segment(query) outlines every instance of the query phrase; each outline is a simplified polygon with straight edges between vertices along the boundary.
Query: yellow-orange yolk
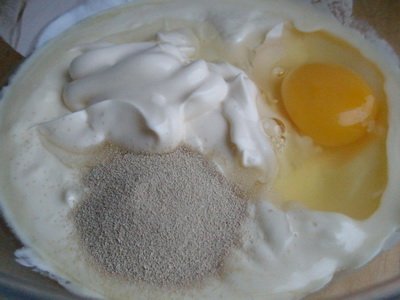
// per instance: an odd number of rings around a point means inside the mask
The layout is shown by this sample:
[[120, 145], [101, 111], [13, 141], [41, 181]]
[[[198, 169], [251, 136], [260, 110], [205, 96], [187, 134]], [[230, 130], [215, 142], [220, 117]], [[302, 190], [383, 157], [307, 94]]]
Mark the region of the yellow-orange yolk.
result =
[[365, 135], [373, 122], [377, 112], [377, 105], [371, 89], [368, 85], [358, 74], [347, 68], [339, 65], [318, 63], [303, 65], [293, 70], [284, 78], [281, 88], [283, 103], [288, 114], [295, 126], [304, 134], [311, 137], [316, 143], [325, 146], [340, 146], [352, 143]]

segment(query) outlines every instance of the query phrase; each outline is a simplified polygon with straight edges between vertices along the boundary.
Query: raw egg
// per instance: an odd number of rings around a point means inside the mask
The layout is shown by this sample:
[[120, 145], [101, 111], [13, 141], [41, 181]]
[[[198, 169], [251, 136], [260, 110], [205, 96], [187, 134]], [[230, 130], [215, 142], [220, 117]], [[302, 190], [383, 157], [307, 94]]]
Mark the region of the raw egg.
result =
[[302, 32], [293, 25], [288, 23], [277, 26], [255, 53], [254, 69], [253, 76], [264, 95], [265, 103], [274, 108], [285, 128], [285, 146], [280, 148], [279, 159], [279, 173], [273, 185], [278, 197], [277, 203], [300, 206], [319, 211], [338, 212], [356, 219], [366, 219], [379, 208], [381, 197], [387, 183], [386, 134], [386, 97], [384, 89], [384, 77], [375, 64], [349, 42], [324, 31]]

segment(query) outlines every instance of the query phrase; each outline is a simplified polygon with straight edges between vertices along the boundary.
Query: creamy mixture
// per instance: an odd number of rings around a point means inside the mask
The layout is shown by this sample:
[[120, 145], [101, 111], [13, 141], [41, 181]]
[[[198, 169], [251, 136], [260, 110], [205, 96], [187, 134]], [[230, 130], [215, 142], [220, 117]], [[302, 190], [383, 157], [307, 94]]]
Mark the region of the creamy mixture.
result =
[[[378, 253], [386, 239], [399, 227], [400, 213], [399, 191], [400, 161], [396, 159], [399, 140], [393, 133], [400, 127], [399, 70], [379, 49], [362, 38], [359, 33], [343, 27], [327, 16], [316, 14], [308, 8], [284, 1], [177, 1], [149, 2], [119, 8], [83, 22], [33, 55], [21, 69], [5, 92], [0, 111], [1, 204], [7, 221], [27, 247], [16, 252], [20, 262], [51, 273], [62, 284], [76, 293], [114, 299], [182, 298], [223, 299], [298, 299], [324, 286], [338, 270], [360, 267]], [[188, 289], [170, 289], [122, 280], [102, 274], [87, 261], [77, 243], [70, 212], [82, 199], [81, 166], [102, 155], [105, 146], [111, 144], [136, 152], [167, 153], [182, 144], [189, 145], [209, 158], [225, 176], [250, 195], [241, 243], [228, 255], [221, 275], [208, 278], [198, 286]], [[287, 101], [296, 84], [295, 69], [304, 65], [332, 69], [339, 64], [351, 70], [350, 81], [358, 73], [361, 88], [367, 91], [359, 106], [342, 110], [339, 120], [345, 131], [324, 125], [330, 112], [307, 110], [301, 114], [309, 116], [298, 121], [293, 112], [305, 106]], [[300, 69], [312, 83], [322, 77], [319, 72]], [[326, 131], [315, 133], [309, 123]], [[336, 79], [348, 74], [339, 68]], [[352, 96], [360, 91], [348, 90]]]

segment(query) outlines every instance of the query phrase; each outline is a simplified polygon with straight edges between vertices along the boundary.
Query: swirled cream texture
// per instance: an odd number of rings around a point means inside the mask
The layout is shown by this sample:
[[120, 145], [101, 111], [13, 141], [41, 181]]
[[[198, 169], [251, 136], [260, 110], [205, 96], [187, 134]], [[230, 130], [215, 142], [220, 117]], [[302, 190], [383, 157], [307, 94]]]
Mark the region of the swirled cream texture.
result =
[[[326, 285], [337, 271], [359, 267], [378, 253], [386, 239], [399, 227], [400, 162], [397, 158], [400, 124], [399, 71], [382, 49], [366, 40], [357, 32], [339, 25], [334, 19], [291, 1], [242, 0], [194, 1], [174, 0], [159, 2], [149, 1], [122, 7], [85, 21], [53, 41], [30, 58], [6, 90], [0, 105], [0, 173], [1, 203], [5, 217], [26, 247], [16, 253], [21, 262], [53, 274], [67, 288], [81, 295], [115, 299], [298, 299]], [[104, 276], [86, 260], [77, 243], [69, 212], [82, 199], [81, 162], [100, 152], [105, 144], [113, 144], [139, 152], [166, 152], [183, 143], [189, 144], [213, 161], [225, 176], [248, 191], [250, 196], [241, 244], [228, 255], [220, 276], [208, 278], [192, 289], [170, 290]], [[326, 149], [298, 130], [282, 106], [280, 87], [287, 74], [298, 67], [314, 63], [343, 65], [361, 76], [373, 93], [379, 110], [365, 138], [351, 146]]]
[[[182, 143], [199, 142], [203, 150], [215, 149], [224, 143], [220, 134], [228, 128], [231, 141], [236, 147], [241, 155], [244, 167], [257, 167], [264, 170], [276, 168], [273, 147], [260, 126], [260, 119], [256, 106], [256, 101], [259, 97], [257, 88], [243, 71], [227, 63], [209, 63], [203, 60], [195, 60], [191, 59], [198, 50], [196, 37], [188, 29], [169, 32], [157, 33], [157, 41], [141, 43], [93, 45], [86, 47], [81, 54], [72, 61], [69, 70], [72, 81], [64, 87], [64, 103], [73, 113], [41, 125], [39, 131], [52, 142], [66, 149], [79, 152], [92, 149], [106, 141], [136, 151], [159, 152], [170, 151]], [[191, 125], [199, 117], [203, 124], [209, 124], [211, 130], [199, 132]]]

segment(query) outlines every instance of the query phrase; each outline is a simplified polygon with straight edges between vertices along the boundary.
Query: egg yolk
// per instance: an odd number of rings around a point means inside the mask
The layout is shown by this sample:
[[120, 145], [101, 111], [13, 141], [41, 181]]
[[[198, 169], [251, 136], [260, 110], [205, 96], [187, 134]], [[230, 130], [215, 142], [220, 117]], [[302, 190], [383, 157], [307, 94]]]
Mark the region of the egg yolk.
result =
[[293, 123], [303, 134], [311, 137], [315, 143], [325, 146], [341, 146], [349, 144], [363, 137], [371, 127], [377, 112], [377, 104], [370, 87], [358, 74], [347, 68], [339, 65], [318, 63], [301, 65], [289, 73], [282, 82], [281, 90], [284, 107]]

